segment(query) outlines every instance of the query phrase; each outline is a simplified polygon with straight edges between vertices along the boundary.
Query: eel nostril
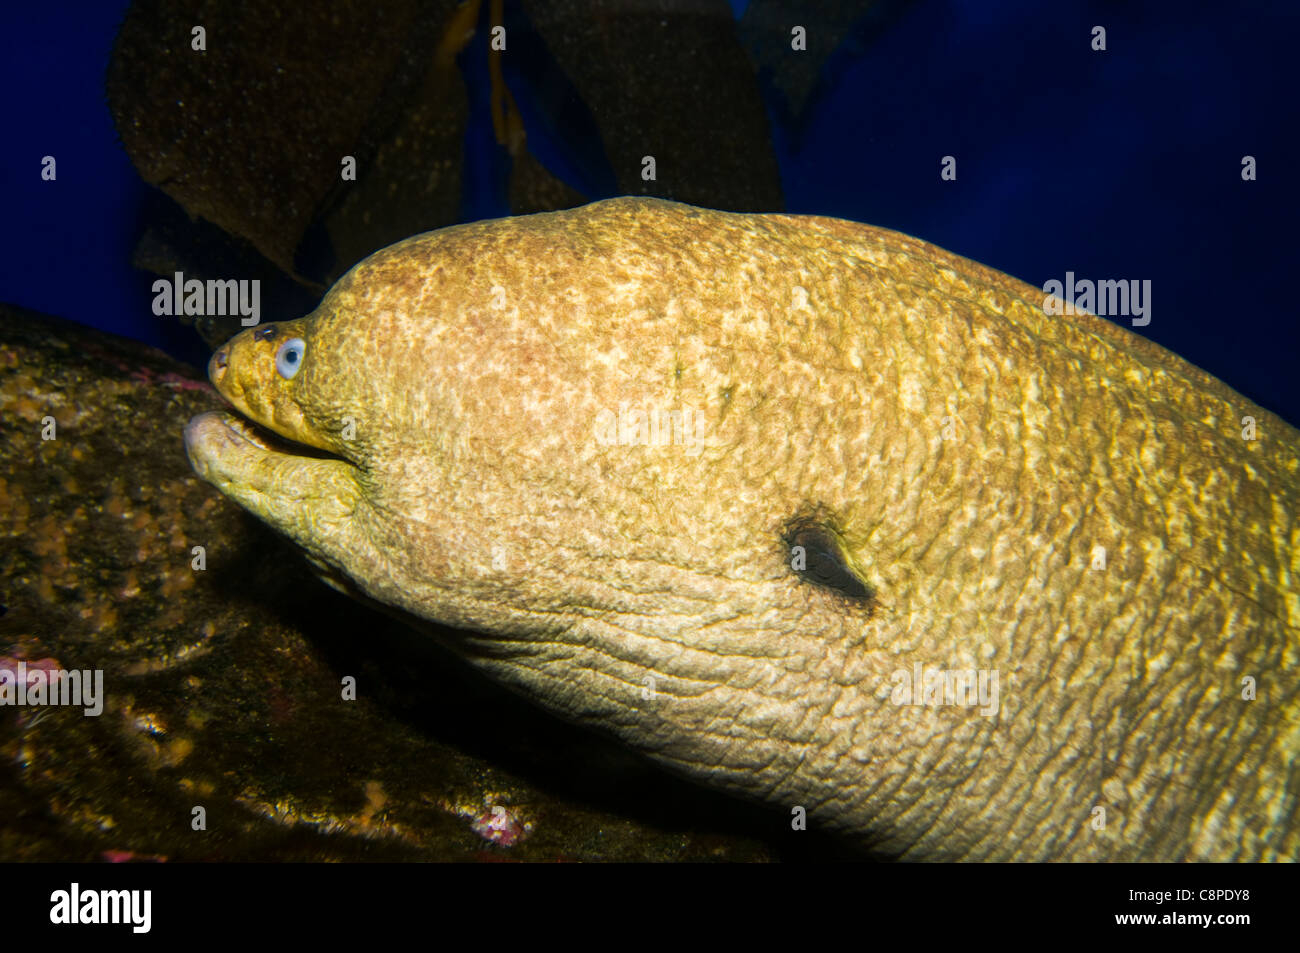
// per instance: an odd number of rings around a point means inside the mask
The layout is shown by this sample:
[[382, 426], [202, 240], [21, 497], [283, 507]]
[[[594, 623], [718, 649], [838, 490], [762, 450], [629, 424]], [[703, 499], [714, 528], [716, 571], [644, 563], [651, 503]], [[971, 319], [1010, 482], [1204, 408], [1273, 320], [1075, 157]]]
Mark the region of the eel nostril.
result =
[[223, 376], [228, 364], [227, 350], [223, 348], [214, 353], [211, 359], [209, 369], [209, 376], [214, 382]]

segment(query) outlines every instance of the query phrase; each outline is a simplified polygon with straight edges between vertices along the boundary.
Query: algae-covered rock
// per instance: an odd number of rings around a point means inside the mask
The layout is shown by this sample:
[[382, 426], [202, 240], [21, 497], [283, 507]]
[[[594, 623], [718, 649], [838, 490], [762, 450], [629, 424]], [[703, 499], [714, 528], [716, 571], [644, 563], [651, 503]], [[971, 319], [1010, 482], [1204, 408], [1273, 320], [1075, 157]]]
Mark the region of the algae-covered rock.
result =
[[[757, 860], [775, 856], [754, 834], [769, 830], [783, 852], [825, 847], [809, 835], [779, 838], [785, 820], [677, 782], [604, 740], [540, 716], [526, 703], [480, 679], [434, 645], [320, 584], [295, 551], [192, 474], [182, 447], [181, 428], [192, 416], [221, 402], [196, 372], [147, 347], [12, 307], [0, 306], [0, 580], [0, 667], [103, 671], [102, 713], [87, 717], [79, 707], [0, 706], [0, 860], [555, 859]], [[356, 701], [343, 699], [344, 679], [356, 679]]]
[[[456, 15], [456, 1], [317, 4], [209, 0], [181, 7], [152, 0], [135, 0], [116, 39], [106, 83], [107, 96], [123, 146], [144, 179], [164, 190], [190, 213], [245, 239], [284, 271], [327, 285], [358, 258], [407, 235], [456, 221], [467, 102], [453, 55], [469, 33]], [[355, 159], [355, 178], [345, 178], [345, 158]]]

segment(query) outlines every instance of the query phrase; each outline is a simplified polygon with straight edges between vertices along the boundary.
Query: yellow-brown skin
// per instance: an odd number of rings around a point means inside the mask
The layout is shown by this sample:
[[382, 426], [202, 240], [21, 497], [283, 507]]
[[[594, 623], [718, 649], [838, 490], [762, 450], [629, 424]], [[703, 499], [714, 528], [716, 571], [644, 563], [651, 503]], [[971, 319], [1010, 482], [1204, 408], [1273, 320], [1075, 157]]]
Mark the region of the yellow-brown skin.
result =
[[[195, 471], [305, 548], [317, 564], [380, 602], [466, 630], [457, 647], [489, 672], [565, 717], [606, 728], [661, 761], [711, 785], [808, 812], [810, 823], [843, 830], [886, 855], [920, 859], [1295, 859], [1300, 737], [1297, 666], [1300, 432], [1179, 358], [1103, 319], [1044, 315], [1040, 290], [899, 233], [817, 217], [725, 214], [656, 200], [616, 199], [569, 211], [459, 226], [405, 240], [358, 264], [306, 319], [281, 323], [269, 342], [246, 330], [213, 358], [213, 383], [248, 418], [342, 459], [273, 451], [232, 415], [201, 415], [186, 430]], [[874, 592], [853, 600], [794, 571], [787, 528], [801, 513], [840, 533], [847, 562]], [[916, 666], [998, 672], [999, 708], [895, 704], [896, 674]], [[611, 443], [608, 419], [637, 409], [699, 412], [699, 441], [649, 446], [629, 432]], [[307, 343], [300, 372], [288, 381], [275, 372], [276, 347], [298, 335]], [[1257, 421], [1256, 439], [1243, 439], [1244, 416]], [[1244, 678], [1255, 680], [1257, 699], [1243, 700]]]

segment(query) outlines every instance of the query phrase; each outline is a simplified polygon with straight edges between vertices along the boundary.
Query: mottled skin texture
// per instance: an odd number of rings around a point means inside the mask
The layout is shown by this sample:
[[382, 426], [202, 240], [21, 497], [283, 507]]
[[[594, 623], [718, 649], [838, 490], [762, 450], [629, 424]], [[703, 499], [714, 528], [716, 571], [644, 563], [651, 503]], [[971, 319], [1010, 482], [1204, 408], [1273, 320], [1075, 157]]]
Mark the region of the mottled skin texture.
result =
[[[562, 716], [606, 728], [662, 762], [710, 784], [808, 813], [811, 824], [840, 829], [881, 854], [916, 859], [1294, 859], [1300, 723], [1297, 695], [1300, 433], [1181, 359], [1100, 318], [1045, 316], [1040, 290], [899, 233], [822, 218], [725, 214], [655, 200], [617, 199], [566, 212], [479, 223], [418, 236], [373, 255], [341, 280], [311, 316], [282, 323], [270, 342], [244, 331], [214, 357], [212, 376], [219, 390], [248, 418], [340, 459], [274, 450], [231, 414], [196, 417], [186, 435], [195, 470], [236, 501], [296, 540], [331, 578], [403, 611], [466, 629], [457, 647], [489, 672]], [[999, 708], [895, 705], [891, 674], [914, 666], [998, 671]], [[846, 562], [874, 594], [853, 600], [792, 570], [787, 527], [800, 514], [840, 534]], [[698, 412], [706, 445], [609, 443], [605, 423], [622, 409]], [[301, 371], [290, 381], [275, 373], [275, 348], [296, 335], [308, 345]], [[1258, 699], [1242, 700], [1244, 677], [1256, 680]], [[1256, 419], [1256, 440], [1243, 439], [1243, 416]]]

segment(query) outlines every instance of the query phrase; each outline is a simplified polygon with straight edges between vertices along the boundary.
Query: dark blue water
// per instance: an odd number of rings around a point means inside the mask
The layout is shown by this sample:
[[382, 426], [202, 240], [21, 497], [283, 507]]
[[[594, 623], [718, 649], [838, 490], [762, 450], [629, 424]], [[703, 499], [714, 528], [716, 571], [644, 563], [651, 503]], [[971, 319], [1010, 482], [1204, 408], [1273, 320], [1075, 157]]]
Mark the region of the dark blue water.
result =
[[[799, 122], [772, 95], [769, 106], [788, 209], [856, 219], [908, 232], [1039, 285], [1072, 270], [1079, 278], [1151, 280], [1153, 320], [1141, 332], [1217, 375], [1251, 398], [1300, 425], [1297, 313], [1290, 284], [1300, 250], [1295, 51], [1300, 4], [1093, 3], [1004, 0], [961, 3], [926, 0], [881, 31], [857, 35], [828, 63], [813, 107]], [[129, 267], [146, 189], [118, 145], [104, 100], [103, 77], [122, 1], [8, 8], [0, 17], [0, 84], [5, 106], [0, 178], [4, 227], [0, 250], [0, 299], [148, 341], [194, 358], [202, 355], [191, 333], [151, 314], [151, 277]], [[466, 56], [474, 116], [467, 138], [466, 218], [505, 214], [505, 169], [487, 125], [483, 59]], [[533, 153], [591, 195], [608, 193], [600, 155], [557, 137], [542, 108], [516, 83]], [[1108, 29], [1108, 51], [1090, 50], [1090, 29], [1099, 23]], [[47, 154], [58, 159], [58, 181], [40, 181], [40, 161]], [[1257, 157], [1259, 180], [1241, 181], [1242, 155]], [[956, 157], [957, 181], [940, 180], [940, 157]]]

